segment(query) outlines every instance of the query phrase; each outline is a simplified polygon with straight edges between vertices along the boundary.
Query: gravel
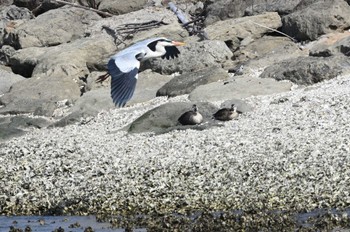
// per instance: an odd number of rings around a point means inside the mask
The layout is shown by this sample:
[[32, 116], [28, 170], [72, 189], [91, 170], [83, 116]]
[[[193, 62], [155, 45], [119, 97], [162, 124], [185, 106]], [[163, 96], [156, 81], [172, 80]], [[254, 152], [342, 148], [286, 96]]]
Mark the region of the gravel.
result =
[[248, 210], [271, 210], [308, 211], [319, 208], [347, 208], [350, 204], [350, 167], [349, 145], [350, 133], [350, 75], [346, 75], [305, 88], [297, 88], [289, 92], [266, 96], [258, 96], [245, 99], [255, 110], [244, 114], [236, 120], [225, 122], [223, 127], [217, 127], [202, 131], [192, 130], [173, 131], [167, 134], [155, 135], [151, 133], [127, 134], [122, 128], [150, 109], [170, 101], [186, 101], [186, 95], [169, 99], [157, 98], [147, 103], [139, 104], [127, 108], [111, 110], [77, 124], [64, 127], [35, 130], [23, 136], [0, 144], [0, 213], [5, 214], [103, 214], [107, 215], [158, 214], [176, 213], [185, 214], [202, 210], [215, 211], [228, 211], [233, 209]]

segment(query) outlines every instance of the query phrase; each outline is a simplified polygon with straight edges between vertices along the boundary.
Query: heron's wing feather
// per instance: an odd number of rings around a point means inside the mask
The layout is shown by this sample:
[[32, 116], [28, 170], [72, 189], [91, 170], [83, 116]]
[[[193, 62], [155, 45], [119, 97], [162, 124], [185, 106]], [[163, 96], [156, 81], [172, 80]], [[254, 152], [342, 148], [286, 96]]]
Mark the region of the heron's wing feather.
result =
[[[134, 92], [136, 86], [138, 75], [139, 62], [135, 58], [135, 61], [131, 60], [128, 63], [127, 59], [123, 60], [124, 59], [111, 59], [108, 64], [108, 69], [110, 74], [112, 78], [111, 83], [111, 96], [115, 105], [119, 107], [124, 106], [131, 98]], [[118, 67], [120, 65], [122, 69]]]
[[173, 60], [176, 56], [177, 58], [179, 53], [180, 55], [180, 52], [177, 47], [173, 46], [167, 46], [165, 47], [166, 53], [162, 56], [163, 60], [165, 58], [169, 60], [169, 58], [173, 58]]

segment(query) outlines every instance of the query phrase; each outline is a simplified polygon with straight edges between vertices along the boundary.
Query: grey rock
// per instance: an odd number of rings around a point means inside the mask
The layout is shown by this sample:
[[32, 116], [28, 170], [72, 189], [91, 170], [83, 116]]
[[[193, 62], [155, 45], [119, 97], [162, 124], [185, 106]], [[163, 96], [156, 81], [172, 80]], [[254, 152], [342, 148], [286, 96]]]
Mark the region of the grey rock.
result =
[[0, 98], [0, 105], [5, 106], [0, 109], [0, 114], [8, 114], [31, 113], [38, 115], [52, 116], [53, 112], [57, 107], [57, 102], [66, 99], [74, 101], [80, 97], [80, 89], [74, 80], [66, 77], [66, 78], [53, 77], [49, 78], [42, 78], [32, 78], [17, 82], [11, 86], [11, 90]]
[[237, 39], [242, 40], [246, 38], [256, 39], [269, 32], [271, 32], [271, 30], [265, 27], [276, 29], [282, 26], [281, 17], [275, 12], [271, 12], [258, 15], [239, 18], [233, 19], [227, 19], [223, 21], [219, 21], [211, 25], [210, 25], [205, 29], [208, 34], [210, 39], [225, 41], [234, 41]]
[[318, 41], [308, 46], [310, 50], [310, 56], [316, 56], [321, 57], [319, 56], [325, 57], [339, 54], [340, 53], [346, 56], [350, 56], [350, 36], [349, 32], [344, 32], [346, 33], [334, 33], [329, 36], [325, 35], [329, 38], [322, 38]]
[[33, 47], [52, 46], [73, 41], [84, 36], [85, 30], [90, 22], [94, 20], [98, 20], [100, 17], [95, 13], [84, 9], [69, 7], [65, 7], [53, 10], [52, 10], [45, 13], [32, 20], [30, 20], [22, 24], [9, 33], [6, 43], [18, 49], [21, 48]]
[[257, 5], [265, 5], [269, 4], [272, 0], [254, 0], [254, 2], [250, 1], [242, 0], [234, 0], [236, 1], [228, 0], [220, 0], [216, 1], [212, 1], [212, 4], [211, 4], [207, 7], [206, 12], [207, 16], [205, 20], [205, 24], [208, 25], [212, 24], [217, 21], [224, 20], [230, 18], [238, 18], [244, 16], [244, 15], [247, 10], [248, 9], [253, 7], [253, 8]]
[[30, 9], [28, 10], [32, 10], [36, 8], [40, 5], [42, 1], [38, 0], [13, 0], [13, 4], [18, 7], [24, 7]]
[[331, 79], [337, 76], [350, 68], [350, 62], [346, 56], [334, 56], [330, 57], [304, 57], [294, 58], [277, 63], [266, 68], [260, 76], [262, 78], [273, 78], [277, 80], [289, 80], [297, 84], [302, 85], [309, 85], [317, 83], [326, 80]]
[[200, 86], [195, 89], [190, 93], [189, 98], [192, 101], [222, 101], [232, 99], [239, 99], [246, 98], [251, 96], [266, 95], [282, 92], [290, 91], [292, 84], [289, 82], [279, 82], [271, 78], [264, 79], [243, 75], [235, 78], [229, 82], [216, 82], [205, 85]]
[[345, 29], [350, 27], [350, 8], [348, 4], [343, 0], [331, 0], [327, 1], [318, 1], [312, 4], [305, 8], [288, 15], [284, 16], [282, 19], [283, 24], [282, 31], [287, 34], [298, 40], [302, 41], [309, 40], [315, 40], [320, 36], [324, 34], [329, 33], [333, 31], [341, 31]]
[[171, 81], [173, 77], [171, 76], [164, 75], [160, 75], [159, 73], [152, 72], [151, 70], [147, 70], [140, 73], [139, 72], [139, 76], [136, 88], [134, 94], [132, 98], [128, 103], [128, 105], [131, 105], [137, 103], [145, 102], [150, 100], [156, 97], [157, 90], [160, 88], [169, 81]]
[[35, 47], [29, 47], [31, 48], [27, 48], [18, 50], [11, 55], [9, 62], [13, 72], [17, 74], [21, 75], [25, 77], [31, 77], [33, 73], [33, 71], [35, 67], [38, 63], [41, 56], [47, 53], [50, 49], [50, 48], [43, 47], [45, 48]]
[[238, 50], [234, 52], [233, 58], [234, 62], [233, 67], [235, 64], [244, 66], [241, 74], [248, 74], [252, 72], [252, 70], [257, 70], [262, 69], [272, 64], [277, 63], [283, 60], [301, 56], [308, 56], [308, 51], [300, 49], [298, 45], [293, 42], [289, 39], [284, 37], [268, 36], [264, 36], [255, 40], [246, 46], [241, 46]]
[[251, 4], [251, 6], [248, 6], [245, 11], [245, 15], [255, 15], [260, 14], [264, 12], [278, 12], [280, 16], [281, 15], [284, 15], [292, 13], [295, 9], [295, 8], [299, 6], [299, 3], [303, 1], [304, 0], [264, 0], [266, 1], [261, 1], [257, 3]]
[[93, 90], [88, 92], [81, 97], [75, 102], [74, 106], [69, 109], [69, 114], [53, 124], [51, 126], [61, 127], [65, 126], [69, 124], [80, 122], [84, 118], [97, 115], [100, 111], [104, 110], [108, 110], [115, 107], [113, 103], [110, 96], [110, 92], [105, 89], [100, 88], [100, 89]]
[[17, 75], [2, 69], [0, 69], [0, 96], [5, 93], [9, 91], [11, 86], [15, 83], [21, 81], [23, 81], [25, 78], [19, 75]]
[[29, 130], [32, 128], [43, 128], [48, 126], [52, 123], [48, 119], [40, 117], [30, 117], [23, 115], [18, 115], [14, 116], [10, 116], [0, 117], [0, 142], [3, 141], [8, 140], [14, 137], [22, 136], [23, 135]]
[[223, 41], [211, 40], [206, 40], [206, 41], [190, 43], [184, 46], [179, 48], [180, 52], [179, 57], [173, 60], [159, 59], [155, 59], [144, 62], [145, 67], [150, 68], [155, 71], [165, 74], [171, 74], [177, 72], [182, 73], [191, 72], [202, 69], [210, 67], [220, 67], [225, 66], [226, 63], [229, 62], [232, 56], [232, 52], [230, 50]]
[[33, 18], [34, 18], [34, 16], [32, 12], [29, 9], [21, 7], [18, 7], [14, 5], [10, 5], [12, 6], [9, 6], [3, 10], [2, 11], [2, 17], [8, 20], [19, 20], [17, 19], [29, 20]]
[[157, 92], [157, 96], [167, 96], [172, 97], [176, 96], [190, 93], [192, 90], [201, 85], [221, 80], [226, 80], [228, 77], [228, 73], [224, 69], [217, 67], [210, 67], [204, 69], [188, 73], [183, 74], [175, 77], [160, 88]]
[[184, 102], [176, 102], [172, 103], [167, 103], [153, 109], [147, 112], [133, 122], [126, 128], [129, 132], [134, 133], [149, 132], [153, 132], [159, 134], [168, 132], [172, 130], [181, 129], [185, 129], [189, 128], [201, 130], [208, 128], [212, 125], [207, 121], [210, 121], [212, 114], [215, 113], [218, 108], [212, 104], [207, 102], [199, 102], [195, 103], [198, 107], [198, 112], [202, 113], [203, 119], [203, 123], [198, 125], [192, 126], [183, 126], [178, 122], [178, 118], [185, 112], [191, 109], [194, 103]]
[[100, 4], [98, 8], [98, 9], [103, 11], [107, 11], [114, 14], [125, 14], [134, 11], [142, 9], [146, 4], [147, 2], [147, 0], [137, 0], [123, 1], [105, 0], [101, 0]]
[[0, 63], [4, 65], [9, 65], [10, 63], [10, 57], [15, 54], [15, 49], [12, 47], [7, 45], [3, 45], [0, 50]]
[[254, 108], [243, 100], [239, 99], [230, 99], [225, 101], [221, 104], [220, 108], [230, 108], [233, 103], [237, 108], [237, 111], [243, 113], [245, 113], [250, 112], [254, 110]]

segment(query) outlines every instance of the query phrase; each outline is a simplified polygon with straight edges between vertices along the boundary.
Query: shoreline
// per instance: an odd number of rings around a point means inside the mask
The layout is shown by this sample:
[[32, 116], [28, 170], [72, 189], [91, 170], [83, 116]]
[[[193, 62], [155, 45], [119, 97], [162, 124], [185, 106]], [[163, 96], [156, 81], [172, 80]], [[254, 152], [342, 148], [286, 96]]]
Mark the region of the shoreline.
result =
[[[149, 214], [168, 215], [175, 212], [181, 214], [199, 209], [208, 211], [227, 210], [238, 207], [244, 211], [265, 209], [270, 210], [288, 209], [292, 212], [309, 211], [318, 208], [347, 209], [350, 204], [350, 198], [346, 188], [350, 186], [349, 171], [345, 164], [349, 163], [349, 130], [350, 76], [346, 75], [308, 87], [274, 95], [252, 97], [245, 100], [256, 109], [235, 120], [225, 123], [224, 127], [212, 128], [202, 131], [191, 130], [175, 131], [159, 135], [150, 133], [132, 134], [119, 130], [151, 108], [168, 101], [164, 97], [147, 103], [101, 113], [85, 125], [70, 125], [66, 127], [36, 130], [25, 135], [0, 144], [0, 172], [3, 177], [0, 183], [0, 196], [1, 214], [35, 214], [39, 212], [66, 214], [80, 212], [85, 214], [110, 215], [120, 215]], [[186, 98], [178, 97], [169, 101], [181, 101]]]

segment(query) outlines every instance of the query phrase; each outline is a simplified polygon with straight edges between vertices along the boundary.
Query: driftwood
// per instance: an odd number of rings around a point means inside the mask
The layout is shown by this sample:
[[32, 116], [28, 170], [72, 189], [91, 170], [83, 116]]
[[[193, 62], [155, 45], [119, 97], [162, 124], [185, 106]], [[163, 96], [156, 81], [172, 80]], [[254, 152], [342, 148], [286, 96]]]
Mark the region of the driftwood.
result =
[[169, 2], [168, 5], [170, 9], [171, 10], [175, 13], [177, 17], [182, 24], [183, 27], [188, 31], [190, 35], [198, 35], [201, 39], [205, 39], [208, 40], [209, 38], [207, 34], [204, 30], [204, 26], [202, 22], [204, 21], [204, 17], [199, 16], [197, 17], [196, 17], [190, 21], [187, 19], [183, 11], [177, 7], [176, 6], [173, 2]]
[[91, 11], [95, 12], [101, 15], [106, 17], [110, 17], [114, 16], [114, 15], [107, 12], [101, 11], [100, 10], [85, 6], [74, 3], [68, 2], [61, 0], [49, 0], [49, 1], [58, 3], [72, 6], [79, 8], [85, 9]]
[[145, 22], [141, 23], [133, 23], [123, 24], [113, 29], [107, 26], [102, 26], [103, 31], [104, 30], [110, 35], [114, 38], [114, 41], [117, 46], [123, 43], [125, 44], [124, 41], [126, 39], [132, 35], [140, 31], [143, 31], [159, 27], [162, 25], [168, 25], [167, 23], [163, 22], [163, 20], [159, 21], [155, 20]]

